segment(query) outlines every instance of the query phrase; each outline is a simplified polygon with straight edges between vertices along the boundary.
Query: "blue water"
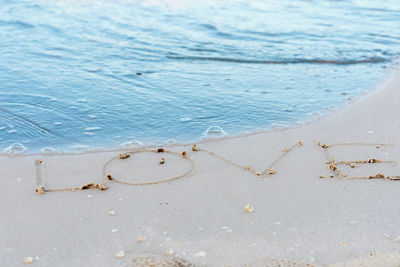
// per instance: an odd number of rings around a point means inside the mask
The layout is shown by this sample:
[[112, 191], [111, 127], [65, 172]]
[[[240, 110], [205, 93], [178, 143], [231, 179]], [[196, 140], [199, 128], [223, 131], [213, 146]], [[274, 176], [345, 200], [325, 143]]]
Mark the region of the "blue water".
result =
[[130, 147], [147, 144], [197, 141], [205, 137], [229, 135], [291, 125], [308, 120], [315, 114], [323, 114], [328, 107], [342, 105], [349, 98], [370, 90], [384, 76], [400, 53], [400, 0], [379, 1], [371, 0], [313, 1], [288, 0], [270, 1], [221, 1], [134, 1], [130, 0], [116, 1], [93, 0], [89, 1], [48, 1], [0, 0], [0, 152], [12, 152], [67, 151], [79, 149]]

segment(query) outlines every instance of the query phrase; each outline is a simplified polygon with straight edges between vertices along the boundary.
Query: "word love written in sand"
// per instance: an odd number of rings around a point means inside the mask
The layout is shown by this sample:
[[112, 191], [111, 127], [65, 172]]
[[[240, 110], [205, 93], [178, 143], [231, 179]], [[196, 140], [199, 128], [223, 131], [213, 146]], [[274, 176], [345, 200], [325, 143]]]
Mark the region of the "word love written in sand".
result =
[[[162, 148], [153, 150], [149, 150], [141, 149], [121, 154], [110, 159], [103, 167], [103, 174], [105, 179], [103, 183], [88, 183], [77, 187], [59, 188], [55, 188], [51, 189], [46, 187], [46, 175], [45, 164], [43, 160], [36, 160], [37, 174], [39, 184], [36, 189], [36, 193], [43, 194], [47, 192], [68, 191], [72, 191], [92, 189], [108, 190], [110, 182], [116, 182], [121, 184], [138, 186], [151, 185], [174, 181], [185, 177], [189, 177], [195, 173], [196, 165], [194, 161], [185, 150], [181, 153], [166, 150]], [[113, 176], [110, 171], [111, 166], [116, 162], [130, 158], [130, 157], [140, 153], [171, 154], [176, 155], [190, 163], [190, 168], [182, 174], [165, 179], [154, 181], [137, 183], [125, 181]], [[374, 158], [365, 160], [338, 161], [329, 153], [328, 148], [344, 146], [374, 146], [378, 149], [383, 146], [391, 146], [386, 144], [347, 143], [337, 144], [325, 144], [318, 141], [318, 145], [324, 150], [327, 159], [326, 162], [329, 168], [329, 176], [333, 178], [354, 180], [352, 179], [377, 179], [400, 180], [400, 176], [387, 176], [380, 173], [372, 175], [356, 177], [358, 176], [349, 177], [337, 167], [340, 165], [346, 165], [354, 168], [360, 165], [369, 164], [390, 164], [394, 165], [395, 161], [387, 161]], [[297, 147], [302, 147], [304, 142], [300, 141], [289, 148], [284, 148], [280, 156], [273, 161], [265, 170], [261, 171], [256, 170], [250, 166], [244, 166], [208, 150], [198, 148], [195, 144], [192, 147], [192, 152], [202, 152], [226, 162], [234, 166], [245, 170], [259, 177], [266, 177], [277, 173], [276, 166], [281, 161], [292, 151]], [[166, 159], [162, 156], [158, 163], [162, 165], [166, 164]], [[324, 176], [319, 177], [324, 179]]]
[[[154, 150], [139, 149], [131, 152], [121, 153], [107, 161], [103, 168], [103, 174], [105, 178], [104, 183], [87, 183], [77, 187], [57, 188], [47, 188], [46, 185], [47, 180], [45, 164], [44, 160], [38, 160], [35, 162], [38, 181], [38, 185], [36, 189], [37, 193], [42, 194], [49, 192], [72, 191], [92, 189], [107, 190], [109, 187], [110, 182], [114, 182], [127, 185], [141, 186], [146, 185], [151, 185], [174, 181], [185, 177], [189, 177], [194, 174], [196, 167], [194, 160], [188, 155], [188, 152], [184, 151], [180, 153], [172, 151], [166, 150], [163, 148], [159, 148]], [[110, 170], [112, 165], [117, 162], [123, 161], [140, 153], [152, 153], [160, 155], [171, 154], [189, 162], [190, 164], [190, 168], [182, 174], [165, 179], [155, 181], [135, 183], [122, 180], [112, 175]], [[226, 162], [234, 166], [245, 170], [259, 177], [266, 177], [277, 173], [275, 166], [289, 153], [294, 149], [303, 145], [303, 141], [300, 141], [288, 148], [283, 148], [281, 155], [274, 160], [265, 170], [257, 171], [250, 166], [241, 165], [215, 153], [204, 149], [200, 149], [195, 145], [192, 146], [192, 153], [196, 153], [203, 152]], [[165, 157], [161, 157], [158, 163], [161, 165], [167, 164]]]

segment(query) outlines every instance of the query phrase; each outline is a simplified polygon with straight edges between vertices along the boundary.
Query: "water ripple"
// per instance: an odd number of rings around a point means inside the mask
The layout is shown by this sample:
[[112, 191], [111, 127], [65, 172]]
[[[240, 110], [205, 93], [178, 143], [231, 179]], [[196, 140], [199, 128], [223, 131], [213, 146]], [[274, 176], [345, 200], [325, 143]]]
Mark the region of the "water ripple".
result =
[[3, 122], [7, 122], [14, 127], [18, 127], [23, 128], [28, 132], [30, 128], [31, 129], [39, 134], [45, 134], [54, 135], [50, 130], [44, 127], [39, 124], [21, 116], [22, 115], [15, 114], [9, 111], [2, 108], [0, 108], [0, 116], [3, 120]]
[[168, 59], [180, 60], [201, 61], [214, 61], [234, 63], [259, 64], [320, 64], [343, 65], [364, 64], [377, 63], [381, 63], [390, 62], [391, 60], [387, 58], [381, 58], [377, 57], [366, 59], [346, 59], [340, 60], [318, 59], [294, 59], [272, 60], [261, 60], [239, 59], [230, 58], [208, 57], [186, 56], [167, 56]]

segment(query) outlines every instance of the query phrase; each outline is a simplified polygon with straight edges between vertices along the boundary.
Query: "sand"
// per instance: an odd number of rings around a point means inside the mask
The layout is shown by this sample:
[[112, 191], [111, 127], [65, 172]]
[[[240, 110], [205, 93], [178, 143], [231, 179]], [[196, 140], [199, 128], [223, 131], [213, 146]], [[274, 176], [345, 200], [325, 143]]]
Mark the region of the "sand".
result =
[[[393, 144], [389, 146], [333, 146], [328, 150], [338, 160], [367, 160], [371, 158], [400, 161], [400, 109], [398, 103], [400, 95], [400, 71], [394, 71], [380, 87], [335, 113], [296, 128], [264, 132], [240, 137], [206, 141], [198, 144], [199, 149], [206, 149], [241, 165], [248, 165], [260, 172], [281, 155], [286, 153], [284, 158], [274, 166], [278, 173], [262, 177], [201, 151], [191, 151], [192, 144], [165, 148], [180, 153], [185, 150], [197, 166], [193, 175], [165, 183], [140, 186], [131, 186], [109, 181], [109, 189], [104, 191], [93, 189], [81, 191], [52, 192], [40, 195], [34, 192], [38, 183], [35, 160], [44, 159], [47, 178], [45, 188], [74, 187], [92, 182], [103, 184], [103, 166], [111, 158], [118, 155], [117, 151], [68, 155], [50, 155], [0, 156], [1, 212], [0, 231], [0, 266], [25, 266], [24, 259], [32, 260], [32, 266], [139, 266], [139, 259], [166, 262], [184, 262], [199, 266], [280, 266], [323, 266], [400, 266], [400, 205], [399, 201], [400, 181], [377, 179], [350, 180], [330, 178], [323, 147], [317, 145], [318, 140], [328, 144], [348, 142]], [[133, 182], [151, 182], [177, 176], [191, 168], [189, 161], [179, 155], [152, 153], [140, 153], [114, 163], [108, 172], [121, 180]], [[348, 177], [382, 174], [389, 176], [400, 175], [400, 167], [389, 164], [364, 164], [356, 167], [342, 166]], [[288, 152], [281, 152], [301, 140], [303, 144]], [[166, 161], [160, 165], [161, 157]]]

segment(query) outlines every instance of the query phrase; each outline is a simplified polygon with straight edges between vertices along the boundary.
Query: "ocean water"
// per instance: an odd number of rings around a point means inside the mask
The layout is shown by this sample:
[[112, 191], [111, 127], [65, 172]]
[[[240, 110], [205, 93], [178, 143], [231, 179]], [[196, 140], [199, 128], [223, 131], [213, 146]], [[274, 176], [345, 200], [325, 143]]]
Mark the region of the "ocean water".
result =
[[400, 0], [377, 1], [373, 0], [311, 1], [290, 0], [262, 1], [221, 1], [172, 1], [133, 1], [129, 0], [113, 1], [98, 0], [50, 1], [0, 0], [0, 153], [44, 152], [133, 147], [144, 144], [164, 144], [178, 142], [194, 142], [208, 137], [230, 135], [292, 125], [309, 120], [316, 114], [324, 114], [328, 108], [343, 105], [349, 97], [355, 97], [373, 88], [397, 60], [400, 50]]

